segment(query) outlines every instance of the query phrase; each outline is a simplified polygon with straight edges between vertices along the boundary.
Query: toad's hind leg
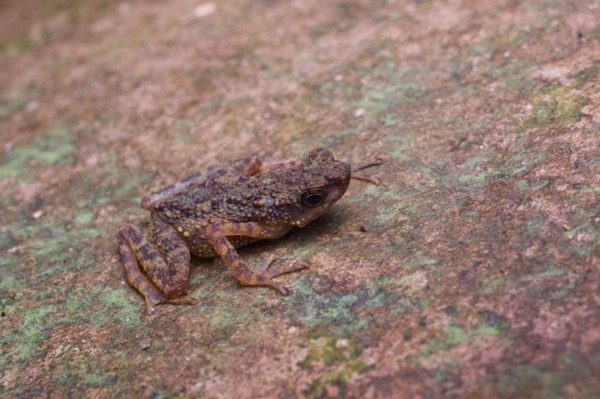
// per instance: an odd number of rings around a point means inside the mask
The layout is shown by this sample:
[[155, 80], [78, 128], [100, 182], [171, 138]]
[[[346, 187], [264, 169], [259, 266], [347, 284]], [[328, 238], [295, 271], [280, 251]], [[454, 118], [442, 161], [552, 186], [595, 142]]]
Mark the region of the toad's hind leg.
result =
[[[117, 235], [119, 246], [119, 251], [121, 255], [127, 280], [131, 286], [132, 286], [144, 296], [148, 314], [152, 314], [155, 310], [154, 306], [167, 300], [164, 296], [139, 269], [138, 263], [134, 253], [121, 230]], [[123, 226], [122, 231], [125, 226]]]
[[[195, 302], [190, 296], [179, 297], [179, 293], [186, 293], [187, 281], [187, 272], [184, 277], [176, 272], [177, 280], [173, 279], [166, 261], [151, 243], [136, 227], [130, 224], [123, 224], [117, 235], [119, 248], [128, 282], [144, 296], [146, 302], [148, 315], [154, 313], [154, 306], [160, 303], [178, 304]], [[146, 275], [139, 269], [138, 261], [146, 272]], [[182, 276], [184, 281], [178, 284], [174, 282], [182, 281]], [[186, 267], [189, 269], [189, 260]]]

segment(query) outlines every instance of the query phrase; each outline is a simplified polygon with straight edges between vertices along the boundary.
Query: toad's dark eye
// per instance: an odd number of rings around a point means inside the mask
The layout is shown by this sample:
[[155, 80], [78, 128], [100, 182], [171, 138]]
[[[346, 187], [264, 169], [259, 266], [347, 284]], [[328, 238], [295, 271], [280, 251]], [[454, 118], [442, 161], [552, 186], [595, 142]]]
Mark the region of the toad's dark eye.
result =
[[301, 200], [302, 204], [308, 207], [314, 207], [319, 205], [325, 200], [326, 196], [326, 192], [322, 190], [308, 190], [303, 192], [301, 196]]

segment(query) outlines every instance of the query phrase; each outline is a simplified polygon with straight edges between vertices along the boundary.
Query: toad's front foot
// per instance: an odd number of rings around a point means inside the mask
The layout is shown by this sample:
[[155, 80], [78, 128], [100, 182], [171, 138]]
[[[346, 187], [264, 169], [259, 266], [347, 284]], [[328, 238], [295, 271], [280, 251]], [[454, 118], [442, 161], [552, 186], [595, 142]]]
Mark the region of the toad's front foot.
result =
[[263, 270], [257, 274], [266, 282], [261, 285], [266, 285], [278, 290], [281, 294], [285, 296], [289, 295], [289, 289], [286, 287], [276, 282], [272, 281], [272, 279], [281, 275], [302, 270], [308, 268], [310, 264], [308, 262], [295, 260], [290, 264], [282, 265], [273, 269], [271, 265], [279, 258], [275, 257], [270, 257], [267, 261], [262, 269]]

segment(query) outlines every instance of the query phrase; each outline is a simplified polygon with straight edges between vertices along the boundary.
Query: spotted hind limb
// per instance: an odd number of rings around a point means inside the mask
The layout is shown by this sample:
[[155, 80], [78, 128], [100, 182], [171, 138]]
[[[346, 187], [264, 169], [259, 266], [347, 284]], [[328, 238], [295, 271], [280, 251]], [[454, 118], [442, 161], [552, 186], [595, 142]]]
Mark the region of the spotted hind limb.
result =
[[[154, 314], [156, 305], [161, 303], [178, 304], [192, 304], [196, 303], [195, 299], [191, 298], [187, 289], [187, 273], [184, 271], [185, 275], [174, 273], [174, 280], [167, 264], [151, 243], [134, 225], [126, 223], [122, 226], [117, 235], [119, 249], [123, 262], [126, 277], [129, 283], [144, 296], [148, 315]], [[143, 273], [139, 266], [141, 264], [146, 273]], [[163, 273], [163, 278], [156, 277]], [[182, 277], [186, 280], [183, 284]], [[187, 268], [189, 271], [189, 260]]]
[[217, 226], [211, 226], [206, 232], [206, 239], [210, 242], [241, 285], [250, 286], [268, 286], [278, 290], [281, 294], [286, 295], [290, 294], [288, 288], [272, 280], [280, 275], [301, 270], [308, 267], [308, 263], [299, 261], [287, 266], [282, 266], [275, 268], [270, 267], [274, 259], [270, 259], [262, 269], [258, 271], [249, 269], [227, 237], [228, 236], [243, 236], [252, 237], [258, 239], [276, 239], [286, 234], [290, 229], [290, 227], [284, 226], [266, 226], [262, 224], [253, 222], [248, 223], [230, 223]]

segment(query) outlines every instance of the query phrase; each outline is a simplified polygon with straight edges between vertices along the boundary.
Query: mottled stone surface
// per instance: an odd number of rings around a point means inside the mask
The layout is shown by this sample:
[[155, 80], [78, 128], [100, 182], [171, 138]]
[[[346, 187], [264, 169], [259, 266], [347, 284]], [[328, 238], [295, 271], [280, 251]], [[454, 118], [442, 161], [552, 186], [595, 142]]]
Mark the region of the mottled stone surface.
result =
[[[186, 0], [116, 2], [8, 0], [0, 3], [0, 262], [0, 397], [40, 397], [216, 397], [597, 398], [600, 392], [600, 344], [600, 3], [596, 0], [399, 1], [227, 0], [211, 3]], [[377, 172], [384, 182], [379, 188], [357, 181], [328, 215], [281, 240], [257, 244], [240, 252], [249, 265], [258, 265], [271, 255], [311, 261], [311, 270], [281, 278], [293, 292], [285, 298], [266, 288], [241, 288], [220, 260], [193, 261], [191, 286], [198, 306], [161, 306], [154, 317], [146, 317], [142, 298], [125, 282], [114, 235], [123, 220], [145, 227], [146, 214], [138, 206], [143, 194], [218, 162], [253, 154], [274, 160], [300, 156], [320, 144], [347, 162], [383, 153], [388, 162]]]

